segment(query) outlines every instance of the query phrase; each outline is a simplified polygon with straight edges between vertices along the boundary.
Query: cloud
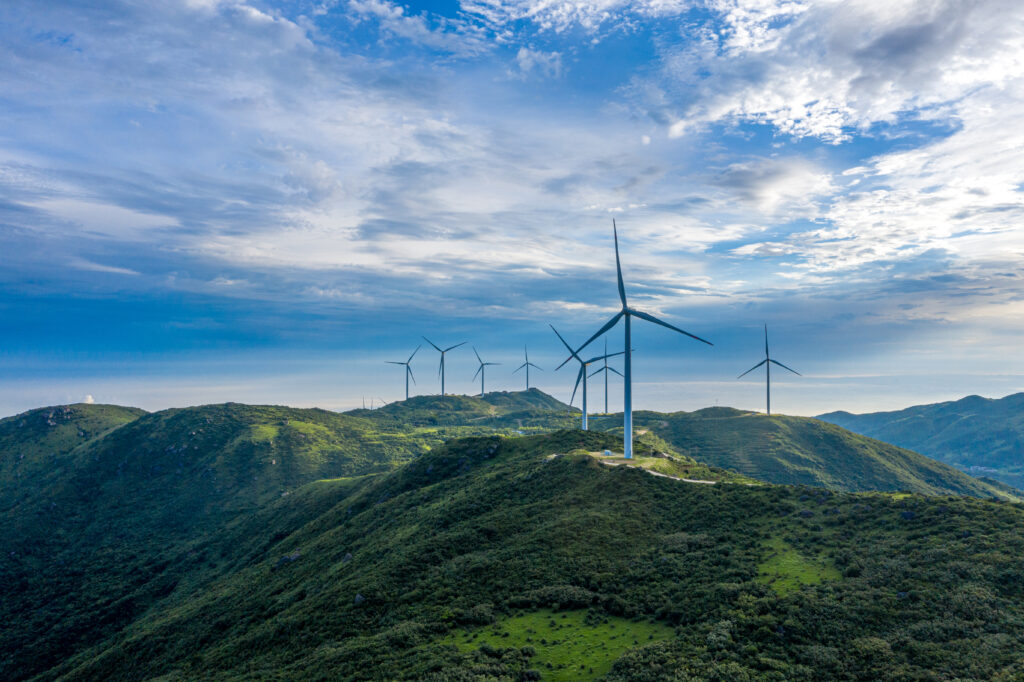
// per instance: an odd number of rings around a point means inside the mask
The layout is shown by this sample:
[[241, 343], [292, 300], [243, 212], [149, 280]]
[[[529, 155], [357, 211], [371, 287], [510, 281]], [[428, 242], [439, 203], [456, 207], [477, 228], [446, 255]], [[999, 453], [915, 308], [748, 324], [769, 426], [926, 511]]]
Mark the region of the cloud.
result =
[[71, 267], [81, 270], [96, 272], [137, 276], [141, 273], [132, 269], [100, 264], [92, 262], [79, 258], [73, 258], [70, 262]]
[[[837, 296], [860, 302], [855, 313], [962, 320], [973, 301], [981, 316], [1012, 303], [984, 286], [992, 280], [1019, 294], [1017, 282], [992, 278], [1023, 252], [1019, 232], [1022, 146], [1015, 118], [1021, 107], [1021, 10], [1011, 3], [882, 2], [471, 2], [444, 16], [378, 0], [332, 3], [304, 17], [294, 5], [207, 2], [108, 5], [105, 9], [58, 2], [1, 23], [0, 82], [9, 101], [8, 133], [0, 144], [0, 239], [6, 252], [21, 254], [1, 276], [60, 290], [207, 297], [235, 306], [246, 300], [318, 313], [412, 309], [496, 320], [576, 314], [600, 317], [615, 300], [609, 217], [618, 218], [630, 293], [653, 310], [700, 308], [715, 317], [780, 298], [829, 301], [814, 313], [830, 315]], [[934, 277], [954, 273], [955, 285]]]
[[739, 199], [750, 204], [762, 214], [778, 218], [798, 214], [803, 217], [813, 217], [817, 212], [815, 205], [823, 197], [830, 196], [834, 189], [830, 174], [802, 159], [766, 159], [762, 158], [730, 164], [715, 175], [711, 181], [714, 185], [730, 191], [730, 199]]
[[784, 1], [722, 0], [710, 3], [715, 18], [696, 28], [692, 42], [666, 45], [656, 76], [636, 78], [631, 91], [657, 108], [658, 116], [670, 119], [669, 134], [679, 136], [716, 121], [739, 120], [767, 123], [786, 135], [816, 137], [834, 143], [848, 141], [855, 130], [864, 130], [878, 123], [895, 124], [908, 115], [930, 119], [939, 107], [952, 105], [981, 88], [1004, 88], [1018, 77], [1024, 58], [1024, 33], [1021, 29], [1024, 6], [1008, 0], [966, 4], [955, 0], [883, 2], [873, 0], [809, 3]]
[[112, 204], [69, 198], [52, 198], [25, 204], [30, 207], [44, 212], [64, 223], [77, 233], [116, 238], [122, 240], [138, 240], [151, 230], [176, 227], [179, 223], [175, 218], [136, 211]]
[[516, 57], [516, 61], [520, 74], [524, 77], [528, 76], [535, 72], [543, 76], [551, 78], [558, 78], [562, 72], [562, 55], [557, 52], [546, 52], [525, 47], [520, 47]]
[[624, 0], [590, 0], [579, 2], [561, 2], [553, 0], [468, 0], [460, 3], [461, 9], [469, 14], [477, 17], [493, 30], [497, 31], [520, 22], [527, 22], [546, 32], [563, 33], [577, 28], [590, 33], [595, 33], [607, 26], [620, 27], [637, 18], [653, 18], [675, 16], [697, 7], [699, 3], [686, 0], [641, 0], [637, 3]]
[[86, 404], [94, 404], [94, 399], [92, 395], [91, 394], [87, 394], [84, 398], [82, 402]]
[[383, 0], [349, 0], [345, 8], [357, 17], [374, 19], [382, 32], [411, 42], [418, 45], [463, 56], [472, 56], [488, 51], [491, 47], [479, 28], [466, 22], [435, 15], [409, 13], [408, 8]]

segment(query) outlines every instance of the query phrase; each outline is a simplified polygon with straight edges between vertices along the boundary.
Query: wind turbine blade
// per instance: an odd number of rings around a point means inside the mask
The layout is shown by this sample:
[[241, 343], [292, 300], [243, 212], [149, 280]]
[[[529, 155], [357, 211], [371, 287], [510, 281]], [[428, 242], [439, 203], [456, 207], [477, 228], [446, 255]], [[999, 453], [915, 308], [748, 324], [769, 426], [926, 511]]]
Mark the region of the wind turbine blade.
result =
[[488, 362], [486, 363], [482, 363], [483, 365], [490, 366], [500, 365], [503, 363], [495, 362]]
[[570, 402], [570, 406], [574, 399], [576, 393], [584, 374], [585, 366], [581, 365], [574, 388]]
[[530, 366], [538, 370], [543, 371], [545, 371], [543, 369], [536, 365], [532, 363], [526, 363]]
[[447, 352], [465, 344], [466, 342], [462, 342], [458, 344], [457, 344], [445, 349], [444, 352]]
[[769, 359], [768, 361], [781, 367], [799, 376], [803, 376], [800, 373], [777, 361], [773, 359]]
[[552, 329], [556, 335], [573, 356], [577, 355], [576, 354], [571, 347], [554, 327], [549, 322], [549, 325]]
[[580, 352], [593, 341], [598, 338], [613, 327], [624, 314], [624, 310], [617, 313], [591, 337], [582, 345], [577, 349], [576, 353]]
[[765, 349], [766, 357], [769, 357], [769, 349], [768, 342], [767, 327], [765, 323], [764, 327], [765, 341]]
[[479, 362], [482, 364], [483, 362], [474, 346], [473, 348], [474, 354], [475, 354]]
[[473, 376], [474, 381], [475, 379], [480, 373], [483, 369], [483, 365], [482, 363], [476, 372]]
[[767, 362], [767, 358], [758, 363], [754, 366], [742, 374], [737, 377], [737, 379], [741, 378], [747, 374], [763, 365]]
[[613, 353], [609, 354], [595, 357], [586, 361], [586, 364], [590, 364], [606, 358], [614, 357], [619, 355], [623, 355], [625, 351], [619, 351], [621, 352]]
[[439, 347], [424, 336], [423, 338], [432, 346], [439, 352], [443, 352], [442, 351]]
[[413, 373], [411, 369], [412, 368], [407, 365], [406, 364], [408, 373], [414, 384], [415, 386], [416, 382]]
[[592, 373], [588, 375], [588, 379], [589, 378], [601, 373], [601, 372], [605, 371], [606, 367], [600, 367]]
[[524, 363], [524, 364], [520, 366], [513, 371], [513, 373], [517, 373], [519, 371], [523, 369], [527, 366], [527, 363]]
[[629, 313], [635, 316], [681, 333], [705, 344], [713, 346], [714, 345], [710, 342], [686, 331], [665, 322], [647, 313], [631, 309], [630, 308]]
[[626, 297], [621, 269], [617, 236], [617, 226], [613, 217], [613, 231], [615, 247], [617, 274], [617, 279], [618, 289], [623, 308], [624, 309], [628, 308]]
[[396, 361], [384, 361], [388, 364], [404, 365], [408, 363]]
[[608, 370], [624, 378], [624, 375], [616, 369], [612, 367], [608, 367]]
[[528, 352], [528, 350], [526, 345], [524, 345], [524, 354], [526, 362], [527, 363], [529, 363]]
[[418, 350], [423, 346], [419, 345], [417, 347], [409, 357], [407, 361], [407, 363], [411, 362], [411, 361], [418, 351]]

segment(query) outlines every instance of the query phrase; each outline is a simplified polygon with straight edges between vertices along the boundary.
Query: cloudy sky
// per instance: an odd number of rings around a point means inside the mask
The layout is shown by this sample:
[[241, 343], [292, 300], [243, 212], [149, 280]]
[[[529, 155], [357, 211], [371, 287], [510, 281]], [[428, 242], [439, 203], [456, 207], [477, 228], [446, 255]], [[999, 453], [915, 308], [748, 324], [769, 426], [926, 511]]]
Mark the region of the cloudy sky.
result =
[[[1024, 5], [1017, 0], [477, 0], [400, 4], [379, 0], [319, 2], [7, 0], [0, 4], [0, 414], [85, 398], [156, 408], [230, 400], [344, 408], [402, 394], [401, 369], [382, 361], [403, 359], [428, 335], [441, 346], [468, 340], [490, 361], [489, 388], [519, 388], [523, 344], [547, 371], [533, 377], [541, 387], [567, 400], [574, 371], [550, 371], [562, 358], [549, 322], [578, 344], [617, 309], [611, 226], [617, 220], [630, 303], [716, 343], [712, 349], [644, 322], [634, 325], [636, 405], [668, 411], [716, 404], [763, 408], [762, 375], [734, 378], [761, 358], [765, 322], [777, 357], [805, 375], [778, 379], [775, 409], [795, 414], [889, 409], [976, 393], [996, 397], [1022, 389], [1024, 126]], [[467, 345], [449, 359], [448, 389], [469, 393], [475, 361]], [[437, 392], [436, 353], [422, 349], [412, 363], [420, 392]], [[622, 348], [621, 327], [609, 338], [610, 350]], [[621, 405], [621, 384], [613, 380], [612, 406]]]

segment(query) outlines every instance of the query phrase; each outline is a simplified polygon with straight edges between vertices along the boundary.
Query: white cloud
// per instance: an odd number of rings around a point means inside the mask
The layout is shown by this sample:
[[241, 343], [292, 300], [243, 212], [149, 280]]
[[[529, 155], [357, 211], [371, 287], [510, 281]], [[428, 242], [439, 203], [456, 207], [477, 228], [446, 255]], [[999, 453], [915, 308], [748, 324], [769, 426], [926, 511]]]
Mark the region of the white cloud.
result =
[[140, 274], [138, 271], [126, 268], [95, 263], [81, 258], [73, 258], [69, 264], [75, 269], [98, 272], [136, 276]]
[[562, 70], [562, 55], [557, 52], [546, 52], [525, 47], [521, 47], [516, 56], [516, 61], [519, 71], [525, 77], [535, 72], [550, 78], [557, 78], [561, 76]]
[[926, 1], [828, 0], [812, 3], [760, 0], [723, 0], [710, 4], [720, 15], [720, 27], [706, 26], [697, 31], [691, 44], [667, 47], [659, 76], [635, 82], [633, 90], [664, 107], [676, 119], [669, 132], [677, 137], [704, 123], [733, 119], [766, 122], [789, 136], [815, 136], [835, 143], [849, 139], [849, 128], [862, 129], [879, 122], [891, 123], [910, 111], [926, 117], [930, 108], [953, 103], [983, 87], [1003, 88], [1017, 79], [1024, 62], [1024, 4], [1006, 0], [966, 4], [956, 0]]
[[605, 26], [623, 25], [635, 17], [658, 17], [678, 15], [702, 3], [691, 0], [641, 0], [633, 3], [628, 0], [585, 0], [570, 2], [554, 0], [463, 0], [460, 4], [463, 11], [478, 17], [495, 30], [523, 21], [528, 21], [543, 31], [562, 33], [578, 27], [592, 34]]
[[84, 398], [82, 402], [86, 404], [94, 404], [94, 399], [92, 395], [91, 394], [87, 394]]
[[148, 231], [161, 228], [170, 228], [178, 225], [178, 221], [172, 217], [142, 212], [107, 203], [70, 198], [54, 198], [31, 202], [24, 205], [46, 212], [62, 222], [68, 224], [76, 231], [120, 239], [131, 240], [143, 238]]

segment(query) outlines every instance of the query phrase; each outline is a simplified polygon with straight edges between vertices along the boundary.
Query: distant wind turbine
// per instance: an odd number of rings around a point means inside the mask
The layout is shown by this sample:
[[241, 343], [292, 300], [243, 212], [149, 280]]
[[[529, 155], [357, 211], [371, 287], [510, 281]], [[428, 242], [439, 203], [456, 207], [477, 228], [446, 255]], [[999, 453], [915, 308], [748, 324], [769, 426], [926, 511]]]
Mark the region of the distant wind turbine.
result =
[[609, 414], [608, 403], [608, 375], [610, 371], [623, 377], [621, 372], [608, 365], [607, 343], [607, 339], [605, 339], [605, 350], [604, 365], [596, 370], [588, 376], [592, 377], [603, 372], [604, 374], [604, 401], [605, 405], [604, 414]]
[[397, 361], [386, 361], [387, 364], [403, 365], [405, 368], [405, 399], [409, 400], [409, 379], [412, 378], [414, 384], [416, 383], [412, 373], [410, 364], [412, 359], [421, 347], [421, 344], [414, 351], [405, 362]]
[[800, 373], [775, 360], [770, 357], [766, 323], [764, 328], [765, 336], [765, 359], [760, 362], [739, 376], [738, 379], [763, 365], [766, 367], [766, 412], [767, 416], [771, 416], [770, 407], [770, 365], [774, 364], [802, 377]]
[[530, 387], [529, 380], [529, 368], [532, 367], [541, 371], [544, 371], [540, 367], [534, 364], [529, 361], [527, 348], [524, 344], [524, 350], [525, 362], [512, 372], [515, 373], [525, 368], [526, 384], [526, 390], [528, 391]]
[[647, 313], [629, 307], [626, 298], [621, 268], [617, 238], [617, 227], [613, 218], [613, 231], [615, 246], [618, 290], [622, 306], [621, 310], [617, 313], [576, 351], [581, 351], [593, 341], [614, 327], [621, 317], [625, 319], [624, 368], [624, 458], [632, 458], [632, 407], [631, 384], [631, 318], [636, 317], [662, 326], [692, 338], [708, 345], [713, 345], [712, 343], [661, 320]]
[[488, 366], [500, 365], [502, 363], [488, 362], [483, 362], [475, 348], [473, 346], [474, 353], [478, 359], [479, 365], [477, 372], [473, 375], [474, 380], [479, 373], [481, 380], [481, 398], [485, 393], [485, 367]]
[[580, 367], [570, 402], [570, 406], [574, 399], [576, 393], [582, 380], [583, 387], [582, 396], [582, 419], [581, 424], [582, 430], [588, 430], [587, 382], [587, 369], [590, 364], [614, 356], [621, 355], [626, 351], [591, 358], [587, 360], [583, 360], [579, 355], [564, 339], [550, 323], [549, 325], [570, 353], [570, 357], [565, 360], [556, 370], [559, 369], [572, 359], [576, 359], [580, 363]]
[[466, 343], [464, 342], [451, 346], [443, 350], [424, 336], [423, 338], [440, 353], [439, 374], [441, 381], [441, 387], [442, 391], [441, 395], [445, 395], [445, 357], [446, 353]]

